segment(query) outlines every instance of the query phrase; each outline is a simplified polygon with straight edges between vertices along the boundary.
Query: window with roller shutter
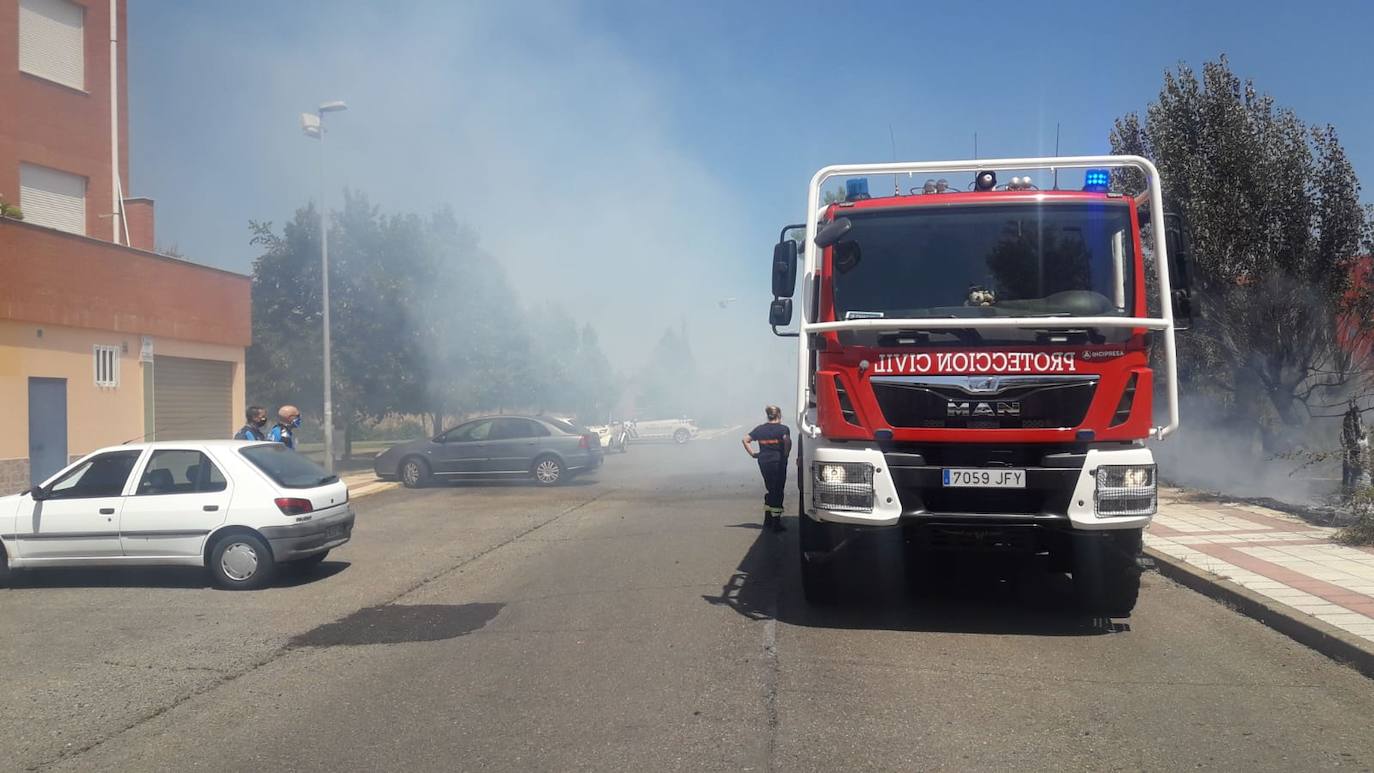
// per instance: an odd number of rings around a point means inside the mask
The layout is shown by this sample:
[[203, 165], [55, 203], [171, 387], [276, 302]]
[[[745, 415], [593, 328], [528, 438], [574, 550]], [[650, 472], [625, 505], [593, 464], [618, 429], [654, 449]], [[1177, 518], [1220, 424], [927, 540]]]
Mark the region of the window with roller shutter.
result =
[[19, 205], [24, 214], [25, 222], [78, 234], [86, 235], [86, 178], [41, 166], [21, 163]]
[[19, 0], [19, 67], [23, 72], [79, 90], [85, 90], [84, 69], [84, 7], [67, 0]]

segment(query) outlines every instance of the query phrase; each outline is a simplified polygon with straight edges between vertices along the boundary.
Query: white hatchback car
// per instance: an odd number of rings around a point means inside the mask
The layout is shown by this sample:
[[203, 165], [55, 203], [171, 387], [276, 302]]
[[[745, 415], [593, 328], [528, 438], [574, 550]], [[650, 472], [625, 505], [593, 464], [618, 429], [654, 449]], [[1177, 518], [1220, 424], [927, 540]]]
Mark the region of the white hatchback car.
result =
[[228, 589], [256, 589], [270, 583], [279, 565], [312, 566], [350, 538], [355, 518], [344, 483], [307, 458], [275, 443], [216, 440], [134, 444], [104, 449], [89, 454], [30, 491], [0, 499], [0, 582], [12, 569], [44, 567], [166, 565], [204, 566], [218, 585]]

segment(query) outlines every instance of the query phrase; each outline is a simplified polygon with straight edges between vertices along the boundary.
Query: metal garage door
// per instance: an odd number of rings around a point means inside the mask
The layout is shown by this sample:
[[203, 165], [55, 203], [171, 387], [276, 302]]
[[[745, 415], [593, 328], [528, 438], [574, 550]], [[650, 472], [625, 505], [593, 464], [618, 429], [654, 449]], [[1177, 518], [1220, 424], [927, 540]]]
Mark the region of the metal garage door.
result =
[[233, 362], [157, 356], [154, 360], [153, 386], [155, 438], [161, 440], [211, 439], [230, 437], [233, 429], [232, 385]]

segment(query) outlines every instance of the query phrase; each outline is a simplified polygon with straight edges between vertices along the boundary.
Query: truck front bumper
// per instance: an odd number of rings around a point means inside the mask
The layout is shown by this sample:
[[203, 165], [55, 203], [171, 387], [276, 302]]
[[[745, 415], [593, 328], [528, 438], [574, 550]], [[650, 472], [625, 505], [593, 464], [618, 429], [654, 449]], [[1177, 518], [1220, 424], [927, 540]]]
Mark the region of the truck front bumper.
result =
[[[864, 526], [893, 526], [903, 521], [930, 522], [962, 521], [1035, 524], [1082, 530], [1142, 529], [1150, 523], [1153, 515], [1101, 516], [1096, 513], [1097, 467], [1104, 465], [1153, 465], [1151, 450], [1142, 446], [1091, 448], [1080, 454], [1054, 454], [1052, 464], [1016, 468], [1026, 470], [1026, 489], [947, 488], [943, 484], [943, 466], [928, 464], [916, 453], [884, 452], [874, 446], [845, 445], [805, 447], [800, 474], [805, 476], [803, 510], [817, 521]], [[872, 465], [872, 509], [827, 509], [813, 496], [817, 486], [812, 470], [817, 463], [856, 463]]]

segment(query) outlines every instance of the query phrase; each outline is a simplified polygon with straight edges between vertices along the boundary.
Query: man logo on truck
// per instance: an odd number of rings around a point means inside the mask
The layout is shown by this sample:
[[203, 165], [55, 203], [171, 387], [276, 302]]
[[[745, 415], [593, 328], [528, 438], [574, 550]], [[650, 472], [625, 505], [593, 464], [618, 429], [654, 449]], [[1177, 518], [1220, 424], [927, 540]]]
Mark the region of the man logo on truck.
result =
[[1019, 402], [1009, 401], [983, 402], [949, 400], [946, 407], [946, 417], [1019, 417], [1021, 413], [1021, 406]]

